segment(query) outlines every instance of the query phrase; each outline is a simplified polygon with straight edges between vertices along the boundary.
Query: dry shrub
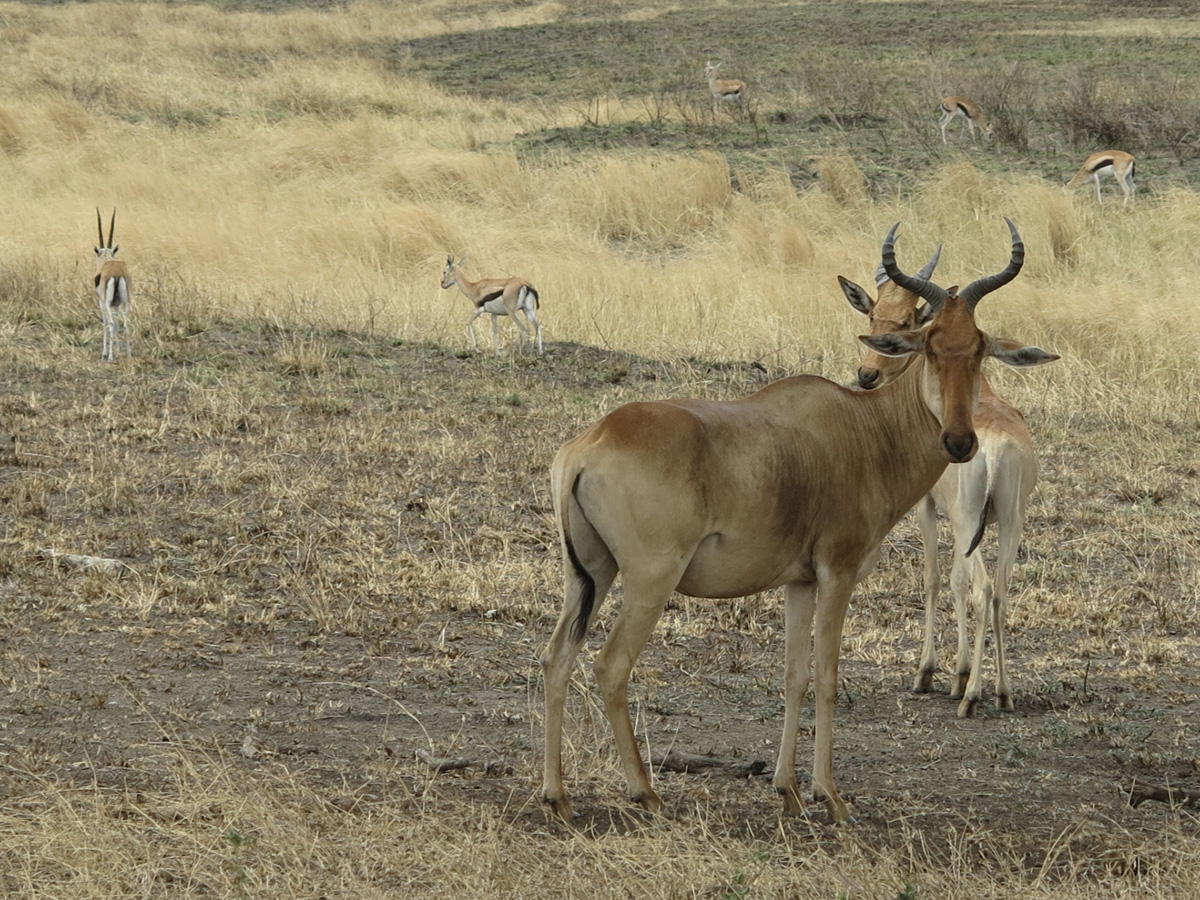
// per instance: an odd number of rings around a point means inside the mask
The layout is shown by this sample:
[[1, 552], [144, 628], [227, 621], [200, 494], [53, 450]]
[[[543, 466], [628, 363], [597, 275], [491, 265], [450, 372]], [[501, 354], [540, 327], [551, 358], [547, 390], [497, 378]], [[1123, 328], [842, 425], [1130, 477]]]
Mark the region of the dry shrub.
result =
[[855, 207], [865, 204], [869, 198], [869, 184], [866, 177], [853, 158], [848, 155], [824, 156], [817, 161], [817, 171], [821, 187], [835, 202], [844, 207]]
[[1110, 148], [1132, 150], [1141, 146], [1141, 136], [1129, 116], [1129, 107], [1116, 86], [1102, 81], [1092, 72], [1074, 72], [1065, 80], [1063, 93], [1048, 103], [1048, 115], [1051, 120], [1060, 122], [1068, 142], [1077, 147], [1093, 150]]
[[26, 144], [24, 131], [17, 117], [8, 109], [0, 106], [0, 152], [12, 154], [20, 152], [25, 149]]
[[680, 156], [613, 157], [591, 160], [578, 167], [561, 170], [550, 189], [555, 201], [567, 205], [578, 227], [589, 229], [603, 240], [644, 242], [655, 247], [675, 247], [685, 245], [714, 223], [731, 196], [729, 172], [724, 157], [707, 152], [696, 157]]

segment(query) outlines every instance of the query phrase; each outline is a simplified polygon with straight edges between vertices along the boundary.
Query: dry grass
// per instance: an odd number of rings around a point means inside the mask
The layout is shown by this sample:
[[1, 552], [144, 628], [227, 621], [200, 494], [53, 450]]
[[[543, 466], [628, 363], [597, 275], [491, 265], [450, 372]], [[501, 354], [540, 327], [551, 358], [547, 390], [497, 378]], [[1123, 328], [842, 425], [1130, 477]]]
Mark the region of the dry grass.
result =
[[[659, 114], [693, 125], [687, 103], [655, 96], [500, 103], [449, 94], [408, 75], [403, 61], [363, 47], [558, 20], [567, 6], [437, 2], [267, 14], [151, 4], [0, 5], [6, 50], [0, 62], [0, 439], [16, 434], [17, 460], [0, 471], [0, 888], [11, 897], [326, 896], [968, 897], [1188, 897], [1200, 873], [1195, 816], [1124, 805], [1119, 789], [1134, 775], [1194, 783], [1200, 762], [1200, 518], [1198, 378], [1200, 203], [1188, 189], [1147, 190], [1130, 210], [1067, 194], [1047, 180], [951, 161], [892, 196], [874, 194], [859, 157], [829, 154], [804, 192], [782, 162], [735, 167], [722, 154], [641, 150], [517, 155], [517, 135], [590, 118], [619, 123]], [[582, 670], [573, 699], [572, 780], [587, 815], [576, 834], [544, 821], [535, 801], [540, 715], [535, 658], [557, 612], [559, 573], [544, 472], [558, 443], [617, 403], [659, 396], [738, 396], [758, 387], [761, 370], [707, 359], [759, 360], [771, 376], [802, 370], [847, 380], [861, 323], [833, 287], [838, 273], [869, 285], [883, 231], [902, 220], [901, 261], [915, 266], [942, 240], [941, 278], [962, 283], [999, 267], [1007, 254], [1003, 214], [1017, 221], [1030, 251], [1023, 276], [979, 309], [984, 328], [1052, 348], [1063, 360], [1036, 373], [994, 373], [998, 388], [1029, 414], [1045, 461], [1011, 607], [1019, 715], [956, 723], [952, 704], [902, 693], [916, 659], [918, 555], [907, 523], [889, 541], [879, 574], [862, 587], [847, 629], [838, 764], [862, 824], [846, 831], [777, 819], [766, 783], [666, 776], [671, 815], [652, 821], [626, 811], [604, 719]], [[638, 728], [651, 740], [748, 759], [768, 756], [778, 728], [779, 600], [742, 604], [676, 600], [637, 672]], [[548, 356], [466, 354], [466, 301], [436, 287], [448, 251], [471, 254], [474, 274], [523, 274], [541, 290]], [[134, 362], [102, 367], [91, 279], [94, 208], [116, 206], [121, 254], [133, 267], [138, 320]], [[56, 571], [34, 557], [46, 547], [123, 558], [136, 570], [122, 580]], [[413, 750], [485, 756], [499, 767], [433, 778]], [[619, 31], [670, 11], [640, 3], [581, 7]]]

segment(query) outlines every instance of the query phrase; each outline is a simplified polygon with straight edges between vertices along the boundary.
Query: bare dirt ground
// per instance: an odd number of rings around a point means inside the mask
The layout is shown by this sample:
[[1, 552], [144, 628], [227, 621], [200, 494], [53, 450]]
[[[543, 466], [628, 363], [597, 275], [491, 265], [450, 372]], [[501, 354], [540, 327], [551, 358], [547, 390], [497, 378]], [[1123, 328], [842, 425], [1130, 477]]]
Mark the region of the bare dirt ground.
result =
[[[48, 785], [120, 798], [123, 815], [179, 790], [181, 755], [217, 760], [254, 778], [288, 776], [337, 809], [479, 807], [516, 830], [553, 831], [538, 803], [541, 703], [536, 660], [559, 610], [558, 565], [545, 470], [556, 446], [602, 412], [629, 399], [668, 395], [739, 396], [767, 378], [761, 367], [697, 362], [660, 363], [573, 345], [552, 345], [545, 358], [476, 356], [341, 334], [294, 334], [266, 326], [166, 322], [131, 363], [105, 366], [34, 319], [11, 324], [0, 377], [0, 431], [17, 436], [17, 455], [0, 469], [0, 807], [35, 810]], [[1043, 453], [1042, 479], [1014, 581], [1010, 651], [1017, 712], [998, 714], [988, 693], [976, 719], [958, 720], [944, 674], [932, 695], [908, 692], [919, 643], [919, 542], [907, 520], [888, 541], [878, 574], [859, 590], [846, 631], [836, 729], [836, 776], [857, 820], [855, 839], [933, 864], [965, 859], [985, 868], [1103, 873], [1157, 864], [1165, 841], [1195, 842], [1200, 830], [1194, 811], [1126, 802], [1133, 780], [1200, 788], [1200, 633], [1197, 629], [1198, 412], [1184, 409], [1170, 424], [1140, 421], [1137, 410], [1089, 415], [1084, 402], [1025, 402]], [[677, 598], [635, 670], [636, 725], [654, 756], [671, 749], [769, 765], [757, 778], [661, 773], [668, 817], [765, 843], [782, 830], [830, 836], [831, 825], [780, 819], [768, 780], [780, 727], [782, 638], [777, 597], [715, 602]], [[626, 803], [586, 659], [571, 699], [569, 778], [583, 831], [604, 833], [637, 827], [643, 816]], [[121, 577], [75, 571], [38, 557], [42, 548], [118, 558], [131, 568]], [[467, 760], [469, 766], [436, 775], [416, 754]], [[948, 592], [941, 619], [946, 663], [953, 633]], [[616, 605], [609, 601], [591, 634], [595, 649]], [[79, 324], [78, 344], [95, 335]]]

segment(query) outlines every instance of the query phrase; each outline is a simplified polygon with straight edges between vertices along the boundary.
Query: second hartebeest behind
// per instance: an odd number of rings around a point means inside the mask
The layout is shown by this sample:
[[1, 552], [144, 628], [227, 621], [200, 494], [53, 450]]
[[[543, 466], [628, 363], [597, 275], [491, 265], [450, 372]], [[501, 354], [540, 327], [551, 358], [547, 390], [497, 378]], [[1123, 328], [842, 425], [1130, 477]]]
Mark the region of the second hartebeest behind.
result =
[[[774, 781], [788, 813], [802, 812], [795, 760], [801, 701], [815, 678], [813, 792], [838, 822], [850, 817], [833, 779], [833, 711], [843, 624], [852, 589], [871, 569], [886, 533], [937, 481], [948, 463], [967, 463], [978, 449], [973, 420], [984, 358], [993, 357], [1014, 366], [1037, 365], [1057, 358], [1041, 350], [984, 334], [974, 323], [974, 308], [983, 296], [1014, 279], [1022, 266], [1024, 247], [1013, 223], [1011, 259], [1004, 271], [927, 299], [933, 309], [928, 327], [862, 337], [865, 344], [883, 355], [918, 358], [896, 381], [872, 392], [855, 392], [813, 375], [788, 378], [735, 401], [675, 400], [627, 403], [560, 448], [550, 474], [564, 564], [564, 606], [542, 659], [546, 694], [543, 798], [566, 820], [573, 815], [562, 772], [563, 718], [571, 670], [595, 610], [620, 572], [624, 583], [623, 606], [593, 665], [631, 796], [650, 811], [661, 808], [638, 751], [626, 695], [630, 673], [673, 591], [708, 599], [741, 597], [783, 585], [785, 592], [785, 717]], [[883, 245], [883, 258], [893, 279], [907, 277], [895, 267], [893, 226]]]
[[[1009, 581], [1024, 527], [1028, 498], [1037, 480], [1037, 461], [1030, 432], [1022, 413], [994, 393], [985, 378], [981, 377], [979, 402], [973, 419], [980, 449], [969, 463], [948, 467], [930, 493], [917, 506], [924, 553], [925, 621], [923, 651], [912, 690], [930, 692], [937, 663], [935, 644], [935, 617], [941, 577], [938, 562], [937, 511], [945, 509], [954, 536], [951, 581], [957, 619], [958, 653], [950, 697], [961, 699], [957, 713], [964, 718], [973, 715], [982, 695], [982, 667], [985, 638], [990, 623], [994, 639], [996, 705], [1003, 710], [1014, 709], [1005, 663], [1005, 627]], [[852, 307], [869, 317], [872, 335], [919, 328], [929, 317], [930, 309], [914, 291], [891, 280], [881, 265], [877, 273], [878, 300], [873, 300], [861, 286], [839, 276], [839, 282]], [[867, 350], [856, 376], [863, 389], [873, 389], [895, 380], [911, 361], [888, 357]], [[979, 553], [974, 553], [988, 524], [997, 524], [998, 548], [994, 584]], [[972, 600], [976, 616], [973, 652], [969, 639], [968, 599]], [[927, 281], [937, 260], [937, 253], [917, 277]]]

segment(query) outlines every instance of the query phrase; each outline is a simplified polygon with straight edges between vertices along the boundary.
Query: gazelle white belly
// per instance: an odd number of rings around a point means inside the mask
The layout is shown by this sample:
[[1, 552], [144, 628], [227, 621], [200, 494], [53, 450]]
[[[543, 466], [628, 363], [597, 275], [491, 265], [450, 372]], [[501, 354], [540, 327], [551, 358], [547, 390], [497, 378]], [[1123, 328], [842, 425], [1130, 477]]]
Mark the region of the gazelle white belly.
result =
[[507, 315], [507, 311], [502, 298], [498, 297], [483, 304], [481, 308], [485, 312], [494, 315]]

